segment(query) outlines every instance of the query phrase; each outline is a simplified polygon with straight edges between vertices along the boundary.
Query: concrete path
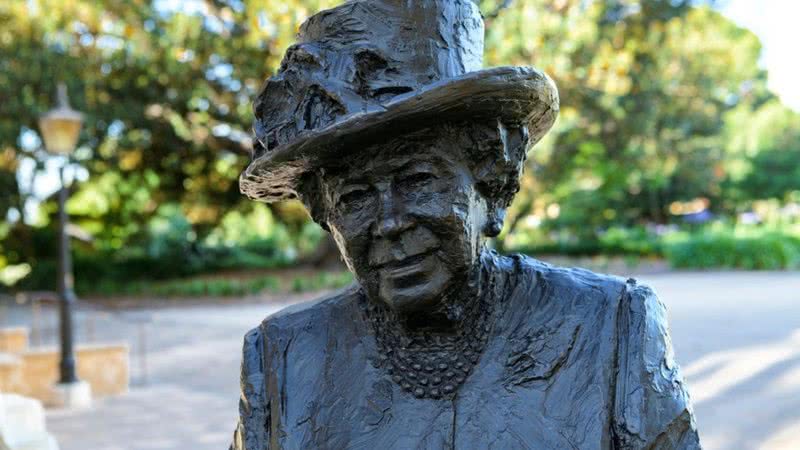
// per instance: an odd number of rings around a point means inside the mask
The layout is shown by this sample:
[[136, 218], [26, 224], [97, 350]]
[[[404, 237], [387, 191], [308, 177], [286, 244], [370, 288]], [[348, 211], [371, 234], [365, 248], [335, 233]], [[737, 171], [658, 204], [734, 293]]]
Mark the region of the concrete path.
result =
[[263, 318], [288, 304], [247, 304], [226, 306], [199, 306], [150, 310], [134, 313], [115, 314], [99, 327], [100, 338], [119, 340], [114, 335], [127, 334], [131, 343], [132, 387], [130, 393], [123, 396], [98, 399], [93, 409], [85, 412], [48, 411], [48, 426], [59, 442], [62, 450], [147, 450], [164, 449], [209, 450], [228, 449], [238, 413], [239, 377], [242, 338], [245, 332], [258, 324]]
[[[800, 450], [800, 273], [707, 273], [672, 273], [642, 276], [639, 281], [652, 285], [669, 308], [674, 347], [691, 391], [704, 447], [709, 450]], [[237, 413], [238, 371], [242, 334], [281, 306], [271, 303], [152, 309], [96, 316], [83, 312], [76, 322], [85, 336], [89, 327], [95, 339], [128, 339], [131, 343], [134, 384], [129, 395], [98, 400], [92, 410], [84, 412], [48, 411], [48, 425], [61, 444], [62, 450], [134, 450], [157, 449], [218, 450], [227, 448]], [[140, 355], [143, 347], [147, 349], [146, 365]]]
[[800, 450], [800, 272], [755, 273], [741, 272], [722, 273], [674, 273], [642, 277], [642, 281], [650, 283], [669, 308], [673, 344], [691, 393], [703, 444], [705, 449], [754, 450]]

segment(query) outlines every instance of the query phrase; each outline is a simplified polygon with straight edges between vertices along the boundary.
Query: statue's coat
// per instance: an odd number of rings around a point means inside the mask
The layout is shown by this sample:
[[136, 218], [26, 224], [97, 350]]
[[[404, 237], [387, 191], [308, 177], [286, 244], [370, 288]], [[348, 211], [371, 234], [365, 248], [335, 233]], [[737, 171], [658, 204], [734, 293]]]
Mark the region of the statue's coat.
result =
[[481, 358], [453, 400], [418, 399], [399, 388], [374, 361], [380, 355], [362, 305], [363, 295], [356, 285], [317, 302], [295, 306], [269, 317], [244, 338], [240, 416], [232, 450], [344, 449], [482, 449], [700, 449], [688, 396], [672, 354], [663, 305], [648, 287], [614, 277], [595, 274], [585, 270], [556, 268], [524, 256], [504, 257], [494, 255], [484, 261], [498, 281], [490, 337]]

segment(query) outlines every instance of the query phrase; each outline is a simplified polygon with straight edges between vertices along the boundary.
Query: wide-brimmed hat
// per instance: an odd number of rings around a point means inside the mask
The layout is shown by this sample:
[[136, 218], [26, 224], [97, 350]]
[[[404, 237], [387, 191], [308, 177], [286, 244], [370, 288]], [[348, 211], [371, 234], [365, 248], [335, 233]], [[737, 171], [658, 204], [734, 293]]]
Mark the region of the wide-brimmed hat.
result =
[[269, 202], [297, 197], [297, 183], [304, 172], [340, 161], [349, 154], [369, 148], [369, 144], [394, 137], [399, 134], [439, 123], [475, 120], [500, 120], [508, 126], [527, 126], [530, 146], [535, 143], [553, 126], [559, 107], [558, 93], [554, 82], [540, 70], [526, 67], [500, 67], [481, 70], [484, 32], [482, 16], [472, 0], [351, 0], [335, 8], [320, 12], [307, 20], [300, 28], [297, 43], [288, 49], [278, 73], [267, 81], [254, 104], [256, 143], [252, 161], [240, 177], [240, 191], [252, 199]]

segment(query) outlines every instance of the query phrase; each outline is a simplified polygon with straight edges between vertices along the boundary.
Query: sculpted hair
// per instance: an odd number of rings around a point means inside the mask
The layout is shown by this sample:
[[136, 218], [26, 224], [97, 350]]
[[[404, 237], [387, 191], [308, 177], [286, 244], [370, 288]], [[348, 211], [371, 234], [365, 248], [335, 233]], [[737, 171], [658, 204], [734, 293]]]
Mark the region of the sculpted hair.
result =
[[442, 136], [450, 142], [457, 143], [456, 147], [462, 151], [464, 160], [470, 168], [480, 193], [496, 208], [507, 209], [520, 187], [519, 182], [528, 148], [528, 133], [526, 127], [509, 127], [500, 122], [494, 124], [477, 123], [459, 124], [447, 124], [442, 126]]
[[[499, 122], [494, 123], [478, 122], [447, 123], [400, 136], [387, 143], [376, 144], [372, 146], [394, 145], [394, 142], [431, 138], [447, 143], [448, 147], [461, 151], [463, 159], [471, 171], [476, 182], [476, 187], [493, 208], [506, 210], [520, 188], [519, 182], [527, 152], [529, 141], [527, 127], [512, 127]], [[322, 180], [323, 173], [319, 170], [306, 174], [299, 184], [298, 196], [305, 205], [314, 221], [327, 230], [326, 219], [326, 203]], [[362, 164], [364, 159], [378, 153], [377, 149], [366, 149], [353, 156], [345, 165], [350, 166]], [[335, 166], [328, 171], [337, 172]]]

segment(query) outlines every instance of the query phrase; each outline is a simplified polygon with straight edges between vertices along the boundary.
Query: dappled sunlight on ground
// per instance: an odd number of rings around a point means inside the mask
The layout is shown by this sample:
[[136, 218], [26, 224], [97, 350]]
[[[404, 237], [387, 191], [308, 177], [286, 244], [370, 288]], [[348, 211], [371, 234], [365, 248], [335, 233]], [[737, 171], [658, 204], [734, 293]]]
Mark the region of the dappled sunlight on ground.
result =
[[[782, 362], [800, 359], [800, 328], [786, 339], [769, 345], [762, 345], [714, 353], [706, 356], [686, 367], [683, 372], [685, 377], [691, 382], [692, 398], [693, 402], [696, 406], [717, 396], [723, 392], [762, 374], [770, 368]], [[780, 385], [796, 390], [800, 387], [800, 378], [792, 379], [791, 374], [796, 377], [799, 373], [781, 374], [780, 378], [768, 384], [770, 390], [781, 390]]]
[[48, 413], [48, 419], [64, 450], [83, 448], [102, 450], [121, 449], [161, 449], [165, 450], [227, 448], [233, 432], [233, 416], [231, 408], [237, 398], [229, 399], [223, 398], [214, 392], [205, 393], [187, 386], [166, 385], [134, 389], [128, 395], [100, 400], [93, 410], [82, 412], [53, 411]]
[[800, 439], [800, 419], [799, 419], [775, 432], [771, 437], [758, 447], [759, 450], [797, 450], [798, 446], [798, 439]]
[[[717, 352], [704, 356], [686, 367], [684, 372], [697, 414], [704, 446], [709, 449], [797, 450], [800, 446], [800, 328], [787, 337], [768, 344], [745, 347]], [[711, 422], [716, 425], [702, 426]]]
[[796, 433], [800, 422], [800, 272], [673, 272], [656, 275], [643, 276], [642, 281], [652, 285], [667, 306], [676, 357], [681, 366], [693, 402], [702, 445], [707, 450], [800, 450], [800, 433]]

